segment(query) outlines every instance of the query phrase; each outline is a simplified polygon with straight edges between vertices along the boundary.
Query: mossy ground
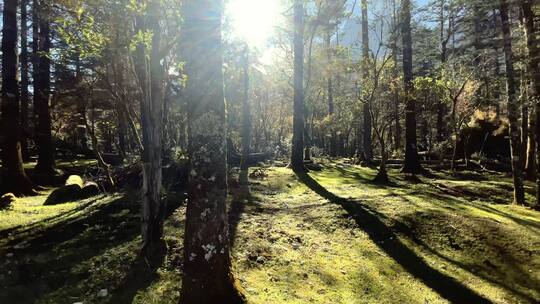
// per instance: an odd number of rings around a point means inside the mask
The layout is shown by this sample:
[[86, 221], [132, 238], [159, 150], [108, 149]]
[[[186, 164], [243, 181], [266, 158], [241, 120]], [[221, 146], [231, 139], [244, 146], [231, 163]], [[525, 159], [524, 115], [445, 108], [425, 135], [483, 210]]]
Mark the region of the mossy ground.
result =
[[[540, 301], [540, 215], [526, 207], [510, 205], [512, 186], [506, 175], [463, 172], [454, 177], [447, 172], [436, 172], [417, 183], [408, 182], [397, 170], [389, 170], [393, 185], [381, 186], [370, 183], [377, 171], [338, 162], [328, 162], [323, 171], [298, 177], [288, 169], [281, 167], [267, 167], [259, 178], [250, 179], [249, 190], [232, 187], [230, 220], [233, 249], [234, 272], [244, 288], [250, 303], [444, 303], [470, 299], [500, 303], [535, 303]], [[166, 222], [165, 232], [168, 251], [156, 268], [149, 268], [136, 260], [139, 243], [139, 202], [137, 193], [110, 194], [86, 201], [45, 207], [40, 205], [44, 197], [23, 198], [10, 210], [0, 212], [0, 303], [175, 303], [180, 297], [184, 207], [182, 194], [171, 194], [167, 197], [171, 211]], [[97, 296], [99, 289], [108, 289], [108, 295], [102, 299]], [[527, 185], [528, 199], [532, 201], [533, 185]]]

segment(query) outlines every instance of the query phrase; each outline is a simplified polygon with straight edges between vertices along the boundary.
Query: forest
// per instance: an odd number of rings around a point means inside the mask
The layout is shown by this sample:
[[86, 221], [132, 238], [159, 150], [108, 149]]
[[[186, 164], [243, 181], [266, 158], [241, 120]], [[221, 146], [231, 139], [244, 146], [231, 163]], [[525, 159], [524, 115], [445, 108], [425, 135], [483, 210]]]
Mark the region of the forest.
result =
[[533, 0], [0, 0], [1, 45], [0, 170], [0, 304], [109, 304], [364, 303], [540, 303], [540, 1]]

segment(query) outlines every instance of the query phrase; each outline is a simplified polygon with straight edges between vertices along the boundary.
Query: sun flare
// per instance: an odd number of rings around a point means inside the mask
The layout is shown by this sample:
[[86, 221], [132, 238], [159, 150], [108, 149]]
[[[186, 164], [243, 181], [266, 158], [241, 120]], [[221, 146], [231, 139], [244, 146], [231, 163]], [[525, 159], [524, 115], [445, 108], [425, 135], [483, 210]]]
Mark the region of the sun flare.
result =
[[238, 38], [243, 40], [251, 46], [256, 47], [263, 47], [276, 28], [281, 19], [281, 9], [280, 0], [230, 0], [227, 5], [227, 14], [231, 21], [233, 35]]

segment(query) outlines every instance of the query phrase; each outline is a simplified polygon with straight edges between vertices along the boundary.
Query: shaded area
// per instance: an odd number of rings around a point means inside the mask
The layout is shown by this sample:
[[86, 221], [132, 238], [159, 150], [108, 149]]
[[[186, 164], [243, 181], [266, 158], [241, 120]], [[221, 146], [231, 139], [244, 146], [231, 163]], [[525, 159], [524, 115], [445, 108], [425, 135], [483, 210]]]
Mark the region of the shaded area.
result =
[[167, 254], [167, 247], [164, 241], [157, 245], [154, 252], [150, 254], [150, 259], [147, 260], [138, 255], [136, 260], [131, 264], [129, 271], [116, 288], [117, 292], [113, 293], [109, 303], [113, 304], [120, 303], [132, 303], [138, 291], [143, 290], [149, 286], [159, 278], [157, 271], [158, 269], [163, 263]]
[[400, 241], [397, 236], [377, 215], [373, 213], [359, 202], [343, 199], [330, 192], [310, 176], [302, 172], [297, 172], [298, 179], [316, 193], [334, 203], [339, 204], [354, 218], [359, 227], [365, 231], [376, 245], [390, 256], [397, 262], [407, 271], [446, 299], [454, 303], [490, 303], [492, 302], [458, 282], [453, 278], [442, 273], [433, 268]]
[[[87, 206], [84, 214], [61, 221], [52, 223], [48, 226], [25, 230], [24, 234], [4, 246], [3, 255], [9, 252], [11, 257], [2, 264], [2, 276], [0, 276], [0, 303], [33, 303], [38, 299], [66, 293], [62, 289], [69, 287], [67, 295], [76, 299], [88, 292], [87, 281], [96, 269], [88, 268], [87, 262], [93, 258], [109, 254], [110, 251], [121, 253], [110, 271], [115, 280], [120, 279], [123, 274], [128, 273], [120, 284], [125, 299], [135, 295], [136, 290], [145, 288], [157, 277], [152, 275], [163, 260], [165, 251], [157, 253], [151, 263], [138, 261], [132, 263], [133, 255], [138, 249], [138, 242], [135, 242], [140, 233], [140, 207], [138, 194], [131, 193], [104, 203]], [[180, 205], [181, 199], [173, 199], [168, 205], [167, 218]], [[104, 286], [114, 295], [117, 283], [113, 281]], [[94, 287], [105, 282], [90, 282]], [[130, 295], [129, 290], [135, 290]]]

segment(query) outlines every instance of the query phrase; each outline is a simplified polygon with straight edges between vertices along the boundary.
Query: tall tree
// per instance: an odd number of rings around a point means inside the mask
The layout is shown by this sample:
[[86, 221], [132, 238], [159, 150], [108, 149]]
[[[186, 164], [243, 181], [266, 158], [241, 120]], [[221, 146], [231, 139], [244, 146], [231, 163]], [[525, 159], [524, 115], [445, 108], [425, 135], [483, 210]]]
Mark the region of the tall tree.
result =
[[413, 96], [413, 55], [412, 44], [411, 21], [411, 4], [410, 0], [402, 0], [402, 25], [401, 30], [402, 34], [403, 54], [403, 66], [406, 106], [405, 129], [406, 137], [405, 162], [403, 172], [414, 174], [421, 172], [421, 166], [419, 160], [417, 148], [416, 123], [416, 103]]
[[[328, 72], [327, 81], [327, 93], [328, 113], [331, 120], [334, 120], [335, 108], [334, 102], [333, 83], [331, 70], [332, 68], [332, 46], [331, 48], [332, 27], [329, 20], [327, 25], [326, 42], [328, 67], [327, 68]], [[337, 154], [338, 146], [337, 136], [332, 123], [331, 128], [330, 149], [330, 156], [336, 157], [338, 153]]]
[[249, 164], [248, 160], [250, 152], [251, 132], [251, 117], [249, 99], [249, 48], [246, 46], [244, 54], [243, 63], [244, 84], [243, 85], [242, 108], [242, 154], [240, 168], [241, 169], [240, 182], [242, 184], [248, 184], [248, 174]]
[[160, 0], [152, 0], [147, 2], [146, 11], [135, 19], [138, 33], [152, 32], [151, 39], [149, 47], [143, 40], [138, 43], [136, 49], [136, 71], [140, 86], [142, 95], [140, 107], [141, 113], [141, 122], [143, 149], [142, 153], [143, 169], [142, 208], [141, 227], [143, 243], [142, 252], [145, 256], [149, 256], [162, 244], [163, 226], [164, 217], [166, 208], [161, 196], [162, 182], [162, 132], [163, 110], [163, 79], [164, 71], [160, 49], [161, 37], [160, 14]]
[[519, 204], [524, 204], [525, 202], [522, 173], [521, 149], [520, 132], [518, 120], [518, 113], [519, 105], [516, 96], [516, 81], [513, 64], [514, 64], [514, 58], [512, 46], [511, 27], [508, 12], [508, 2], [505, 0], [499, 0], [499, 8], [503, 38], [504, 49], [506, 70], [507, 92], [507, 98], [508, 116], [510, 127], [510, 136], [511, 150], [512, 168], [514, 188], [514, 203]]
[[2, 101], [1, 105], [3, 145], [2, 150], [2, 175], [1, 179], [3, 192], [12, 192], [17, 195], [34, 194], [33, 184], [28, 178], [23, 167], [23, 162], [21, 153], [20, 134], [20, 119], [19, 96], [17, 65], [17, 42], [18, 38], [17, 17], [17, 8], [18, 0], [4, 0], [2, 40]]
[[[396, 0], [392, 0], [392, 29], [391, 42], [390, 46], [392, 53], [392, 57], [394, 64], [392, 71], [394, 81], [397, 82], [398, 77], [399, 73], [398, 64], [398, 53], [399, 25], [398, 14]], [[400, 107], [400, 100], [398, 84], [394, 82], [393, 89], [393, 108], [394, 130], [394, 146], [395, 150], [401, 150], [401, 127], [399, 111]]]
[[51, 66], [50, 51], [51, 47], [50, 26], [50, 2], [35, 0], [34, 4], [38, 8], [34, 11], [38, 13], [39, 26], [37, 64], [34, 68], [34, 104], [36, 116], [36, 130], [35, 135], [38, 147], [38, 159], [35, 171], [43, 175], [52, 176], [56, 174], [55, 169], [54, 151], [53, 146], [51, 128], [50, 101], [51, 82], [50, 80], [51, 74], [50, 70]]
[[[368, 8], [367, 0], [362, 0], [361, 4], [362, 26], [362, 77], [367, 81], [370, 76], [369, 68], [370, 60], [369, 35]], [[372, 139], [372, 127], [371, 106], [369, 102], [365, 102], [363, 105], [363, 144], [364, 156], [367, 161], [369, 161], [373, 158]]]
[[303, 163], [304, 133], [304, 92], [303, 83], [304, 73], [303, 69], [304, 61], [304, 23], [303, 19], [304, 11], [303, 0], [295, 0], [294, 3], [294, 95], [293, 118], [293, 135], [292, 144], [291, 169], [301, 171], [305, 169]]
[[535, 209], [540, 210], [540, 131], [540, 51], [537, 28], [535, 24], [535, 15], [532, 6], [532, 0], [521, 0], [521, 7], [523, 11], [527, 39], [528, 59], [528, 70], [530, 74], [532, 83], [530, 95], [535, 104], [535, 131], [535, 136], [537, 145], [536, 150], [536, 166], [537, 172], [536, 177], [537, 189]]
[[20, 90], [21, 94], [20, 106], [21, 116], [21, 126], [22, 130], [21, 141], [21, 149], [23, 160], [28, 160], [29, 158], [27, 136], [28, 138], [29, 120], [29, 92], [28, 88], [29, 84], [29, 67], [28, 44], [28, 15], [27, 8], [28, 0], [21, 0], [20, 14], [21, 14], [20, 22], [21, 26], [21, 31], [20, 35], [21, 39], [20, 48], [21, 46], [21, 86]]
[[230, 245], [226, 205], [227, 195], [227, 165], [226, 124], [223, 82], [223, 73], [222, 20], [224, 8], [222, 0], [185, 0], [184, 7], [183, 41], [187, 42], [183, 50], [187, 78], [185, 94], [188, 103], [189, 161], [191, 166], [188, 185], [188, 198], [184, 242], [184, 270], [182, 303], [244, 303], [245, 299], [231, 271]]

